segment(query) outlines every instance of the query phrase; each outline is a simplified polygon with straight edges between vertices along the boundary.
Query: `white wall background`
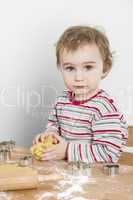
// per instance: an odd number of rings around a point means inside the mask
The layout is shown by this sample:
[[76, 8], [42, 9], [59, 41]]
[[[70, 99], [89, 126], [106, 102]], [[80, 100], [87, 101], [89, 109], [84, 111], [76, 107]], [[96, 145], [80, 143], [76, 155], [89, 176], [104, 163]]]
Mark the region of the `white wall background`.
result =
[[98, 1], [94, 0], [59, 0], [55, 1], [51, 0], [47, 1], [43, 0], [0, 0], [0, 140], [9, 139], [11, 138], [16, 140], [19, 145], [29, 146], [34, 136], [43, 130], [46, 124], [48, 112], [55, 97], [63, 88], [63, 83], [59, 73], [56, 68], [55, 57], [55, 49], [54, 45], [60, 35], [68, 26], [75, 25], [99, 25], [104, 27], [111, 42], [112, 50], [116, 50], [115, 63], [110, 75], [102, 82], [102, 87], [108, 90], [116, 99], [127, 117], [128, 124], [133, 124], [133, 39], [133, 25], [132, 21], [133, 17], [133, 0], [113, 0], [109, 1], [105, 0]]

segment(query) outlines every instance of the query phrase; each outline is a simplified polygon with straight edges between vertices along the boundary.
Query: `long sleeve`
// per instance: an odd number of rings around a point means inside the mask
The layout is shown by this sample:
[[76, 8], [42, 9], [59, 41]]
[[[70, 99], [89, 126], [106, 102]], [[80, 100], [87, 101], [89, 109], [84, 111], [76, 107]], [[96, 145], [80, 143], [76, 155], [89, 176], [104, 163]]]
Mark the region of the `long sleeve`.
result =
[[109, 113], [102, 116], [98, 117], [95, 116], [93, 121], [92, 124], [92, 139], [90, 143], [75, 143], [69, 142], [67, 148], [67, 157], [68, 161], [82, 161], [90, 163], [97, 162], [117, 162], [118, 159], [122, 152], [122, 149], [124, 145], [126, 145], [128, 135], [126, 122], [123, 117], [123, 115], [121, 115], [117, 112], [115, 113]]
[[57, 114], [56, 104], [56, 100], [55, 103], [53, 105], [48, 118], [48, 122], [46, 127], [46, 131], [53, 131], [57, 133], [58, 134], [60, 134], [60, 130], [59, 125]]

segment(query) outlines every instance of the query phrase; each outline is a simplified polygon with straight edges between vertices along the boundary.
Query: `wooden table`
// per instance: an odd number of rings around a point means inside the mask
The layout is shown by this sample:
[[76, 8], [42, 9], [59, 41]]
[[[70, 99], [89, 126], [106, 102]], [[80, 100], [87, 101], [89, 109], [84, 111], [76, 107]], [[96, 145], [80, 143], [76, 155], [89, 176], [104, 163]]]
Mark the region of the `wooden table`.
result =
[[103, 164], [93, 164], [89, 170], [88, 168], [88, 177], [82, 175], [83, 170], [72, 171], [71, 165], [64, 161], [53, 161], [49, 162], [35, 162], [34, 166], [35, 166], [39, 173], [49, 173], [55, 171], [64, 176], [64, 179], [57, 181], [51, 181], [40, 184], [40, 187], [36, 189], [28, 190], [13, 191], [3, 192], [0, 193], [0, 200], [57, 200], [133, 200], [133, 167], [126, 165], [120, 165], [119, 174], [114, 176], [110, 176], [105, 173], [103, 166]]

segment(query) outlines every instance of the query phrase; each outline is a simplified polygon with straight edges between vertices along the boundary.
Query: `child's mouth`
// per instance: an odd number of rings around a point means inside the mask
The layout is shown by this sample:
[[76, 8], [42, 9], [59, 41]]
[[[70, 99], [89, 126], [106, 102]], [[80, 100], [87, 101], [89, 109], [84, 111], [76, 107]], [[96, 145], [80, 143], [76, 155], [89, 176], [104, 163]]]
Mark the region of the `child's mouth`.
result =
[[84, 89], [86, 87], [84, 86], [74, 86], [75, 89]]

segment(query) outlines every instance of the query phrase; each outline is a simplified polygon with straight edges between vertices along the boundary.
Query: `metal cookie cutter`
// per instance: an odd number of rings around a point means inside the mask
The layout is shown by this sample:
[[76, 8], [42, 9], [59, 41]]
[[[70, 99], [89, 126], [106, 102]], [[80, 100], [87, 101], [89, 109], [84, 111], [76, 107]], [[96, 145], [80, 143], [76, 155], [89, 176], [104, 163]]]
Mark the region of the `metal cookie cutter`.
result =
[[2, 149], [1, 151], [0, 149], [0, 162], [3, 163], [10, 161], [11, 158], [11, 154], [10, 150], [6, 149]]
[[21, 157], [19, 160], [19, 166], [22, 166], [23, 167], [32, 165], [33, 161], [33, 157], [31, 156], [23, 156], [25, 157]]
[[8, 142], [6, 141], [2, 141], [0, 144], [0, 149], [2, 150], [9, 149], [8, 144]]
[[13, 140], [9, 140], [11, 141], [4, 141], [0, 142], [0, 149], [7, 149], [11, 151], [12, 152], [15, 146], [16, 142]]
[[107, 175], [113, 176], [118, 174], [119, 172], [119, 165], [117, 164], [108, 164], [106, 165], [105, 165], [104, 169]]
[[8, 141], [9, 148], [11, 152], [13, 152], [16, 144], [17, 143], [13, 140], [9, 140], [11, 141]]
[[82, 175], [86, 176], [90, 176], [91, 174], [91, 169], [89, 164], [81, 161], [76, 161], [78, 162], [70, 162], [69, 165], [69, 169], [71, 174], [77, 176]]

